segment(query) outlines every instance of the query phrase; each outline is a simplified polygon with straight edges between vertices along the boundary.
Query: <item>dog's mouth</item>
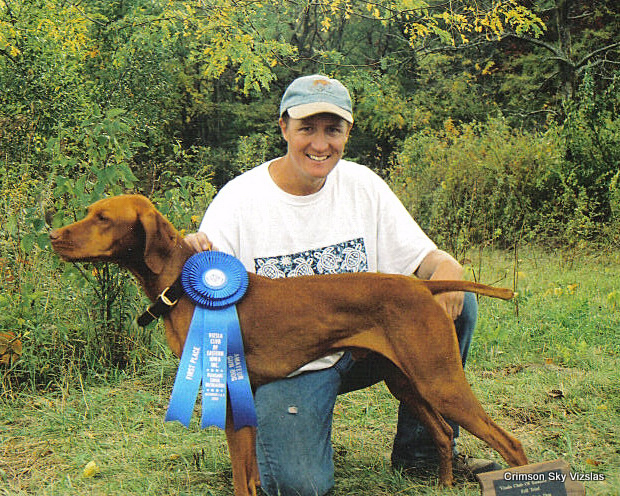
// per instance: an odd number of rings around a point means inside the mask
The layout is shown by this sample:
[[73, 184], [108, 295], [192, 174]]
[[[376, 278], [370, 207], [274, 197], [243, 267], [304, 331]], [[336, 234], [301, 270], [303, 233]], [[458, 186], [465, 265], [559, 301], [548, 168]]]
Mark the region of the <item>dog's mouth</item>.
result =
[[55, 250], [58, 255], [63, 261], [72, 263], [75, 262], [91, 263], [100, 262], [106, 262], [110, 261], [110, 257], [104, 255], [96, 256], [82, 256], [82, 255], [65, 251], [57, 251]]
[[51, 243], [52, 249], [62, 258], [68, 256], [69, 252], [74, 249], [72, 243], [66, 241], [61, 239], [57, 239], [51, 238]]
[[80, 252], [80, 247], [69, 233], [62, 229], [60, 230], [52, 230], [49, 235], [52, 248], [54, 252], [60, 256], [60, 258], [66, 261], [75, 261], [80, 258], [76, 252]]
[[75, 252], [75, 247], [68, 243], [64, 242], [56, 242], [52, 241], [52, 247], [55, 253], [63, 260], [68, 262], [81, 261], [86, 259], [78, 256]]
[[108, 254], [101, 253], [96, 255], [86, 255], [80, 252], [82, 248], [71, 241], [61, 238], [51, 238], [51, 244], [52, 248], [57, 255], [64, 261], [69, 262], [89, 262], [104, 261], [109, 259]]

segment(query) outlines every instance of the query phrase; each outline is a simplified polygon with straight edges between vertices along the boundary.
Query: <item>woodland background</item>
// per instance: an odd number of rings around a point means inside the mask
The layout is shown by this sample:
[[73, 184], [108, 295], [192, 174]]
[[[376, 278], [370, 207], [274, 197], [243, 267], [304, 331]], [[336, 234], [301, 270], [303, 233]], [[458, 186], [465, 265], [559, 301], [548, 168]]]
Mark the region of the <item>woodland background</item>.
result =
[[462, 259], [474, 247], [513, 248], [522, 242], [571, 252], [586, 246], [618, 246], [620, 234], [619, 18], [612, 0], [585, 2], [571, 0], [450, 2], [413, 0], [276, 0], [263, 2], [244, 0], [0, 0], [0, 331], [23, 342], [22, 359], [3, 372], [4, 385], [50, 386], [74, 363], [77, 371], [105, 372], [140, 365], [154, 353], [152, 333], [130, 323], [143, 302], [130, 278], [110, 266], [83, 267], [60, 263], [49, 251], [48, 231], [82, 216], [87, 205], [103, 196], [128, 191], [145, 193], [181, 230], [194, 230], [216, 189], [243, 170], [285, 152], [277, 124], [277, 105], [285, 88], [296, 76], [319, 72], [342, 79], [354, 96], [356, 121], [346, 155], [382, 173], [424, 229], [442, 246]]
[[[382, 174], [427, 233], [465, 264], [469, 278], [517, 290], [512, 304], [481, 298], [479, 323], [466, 374], [492, 417], [522, 440], [532, 462], [564, 458], [580, 473], [602, 472], [606, 481], [588, 483], [588, 494], [620, 494], [620, 451], [620, 224], [619, 13], [614, 0], [451, 1], [415, 0], [0, 0], [0, 495], [230, 494], [230, 466], [222, 432], [162, 422], [178, 361], [166, 347], [161, 323], [140, 329], [133, 321], [147, 303], [132, 278], [112, 265], [64, 264], [49, 250], [48, 231], [84, 216], [86, 206], [103, 196], [127, 192], [143, 192], [180, 229], [192, 233], [216, 190], [238, 173], [285, 152], [277, 124], [278, 103], [285, 88], [296, 76], [319, 72], [341, 79], [353, 93], [356, 120], [346, 154]], [[335, 407], [336, 495], [479, 495], [478, 484], [459, 480], [454, 489], [436, 488], [434, 476], [411, 478], [391, 469], [383, 453], [390, 451], [397, 406], [383, 385], [342, 396]], [[464, 433], [463, 453], [496, 458], [496, 453]]]

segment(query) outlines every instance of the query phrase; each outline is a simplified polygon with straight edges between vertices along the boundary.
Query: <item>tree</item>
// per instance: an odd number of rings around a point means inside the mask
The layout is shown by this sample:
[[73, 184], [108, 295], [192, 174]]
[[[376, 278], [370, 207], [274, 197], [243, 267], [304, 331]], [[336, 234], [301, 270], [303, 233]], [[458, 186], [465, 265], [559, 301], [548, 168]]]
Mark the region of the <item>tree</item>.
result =
[[[507, 28], [536, 37], [541, 28], [538, 18], [514, 0], [499, 3], [459, 1], [448, 4], [415, 0], [317, 0], [257, 2], [253, 0], [126, 0], [118, 3], [101, 0], [0, 0], [0, 76], [2, 83], [3, 122], [15, 122], [18, 115], [26, 122], [36, 122], [37, 154], [46, 148], [44, 143], [60, 129], [74, 129], [98, 107], [102, 116], [112, 109], [125, 110], [138, 140], [149, 147], [135, 157], [137, 168], [157, 170], [161, 163], [183, 175], [197, 165], [193, 160], [179, 162], [175, 156], [176, 144], [209, 161], [220, 184], [234, 174], [230, 163], [239, 164], [242, 143], [247, 136], [254, 143], [264, 143], [263, 152], [275, 149], [277, 103], [287, 83], [302, 72], [322, 72], [340, 77], [352, 87], [359, 112], [358, 131], [349, 148], [354, 156], [376, 159], [378, 166], [387, 166], [397, 144], [411, 129], [425, 123], [425, 115], [411, 108], [420, 55], [438, 43], [459, 48], [475, 35], [497, 37]], [[15, 146], [29, 141], [14, 138]]]
[[[542, 49], [548, 56], [548, 60], [554, 62], [556, 69], [548, 78], [557, 80], [556, 87], [562, 101], [570, 101], [575, 95], [578, 84], [586, 69], [596, 73], [598, 77], [609, 79], [619, 65], [620, 41], [616, 30], [618, 17], [617, 9], [603, 0], [585, 4], [574, 0], [555, 0], [549, 5], [544, 1], [536, 10], [549, 28], [546, 37], [539, 39], [517, 32], [510, 32], [503, 35], [504, 39], [515, 39]], [[580, 36], [575, 41], [575, 35]]]
[[36, 0], [17, 2], [8, 0], [0, 2], [0, 123], [4, 129], [3, 141], [12, 159], [19, 161], [29, 153], [43, 151], [47, 137], [51, 135], [58, 121], [76, 121], [88, 104], [88, 94], [82, 90], [86, 82], [79, 65], [89, 57], [89, 29], [90, 23], [74, 5], [56, 0]]

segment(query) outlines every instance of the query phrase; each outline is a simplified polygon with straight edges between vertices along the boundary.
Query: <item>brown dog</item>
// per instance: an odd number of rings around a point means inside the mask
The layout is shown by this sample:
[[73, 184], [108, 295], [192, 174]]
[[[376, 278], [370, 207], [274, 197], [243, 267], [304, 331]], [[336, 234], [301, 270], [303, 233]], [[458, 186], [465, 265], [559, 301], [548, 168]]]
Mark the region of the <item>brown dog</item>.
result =
[[[442, 484], [452, 484], [452, 431], [442, 417], [450, 418], [497, 450], [511, 466], [527, 464], [521, 443], [494, 423], [484, 411], [465, 378], [453, 323], [433, 297], [435, 293], [450, 291], [469, 291], [510, 300], [513, 292], [465, 281], [422, 281], [406, 276], [367, 273], [315, 276], [273, 280], [250, 273], [247, 293], [237, 306], [244, 341], [248, 371], [253, 388], [284, 377], [310, 361], [343, 349], [375, 352], [386, 358], [384, 365], [385, 380], [391, 392], [408, 406], [429, 429], [440, 455], [439, 475]], [[185, 262], [193, 253], [173, 226], [157, 211], [149, 200], [139, 195], [125, 195], [101, 200], [93, 204], [85, 219], [50, 233], [53, 249], [66, 261], [110, 261], [127, 268], [137, 277], [149, 298], [154, 301], [160, 293], [177, 279]], [[228, 413], [226, 432], [232, 464], [235, 496], [256, 495], [256, 487], [260, 485], [254, 445], [255, 429], [247, 427], [235, 431]], [[182, 297], [172, 311], [164, 317], [167, 341], [175, 354], [180, 357], [193, 312], [193, 305], [187, 297]]]

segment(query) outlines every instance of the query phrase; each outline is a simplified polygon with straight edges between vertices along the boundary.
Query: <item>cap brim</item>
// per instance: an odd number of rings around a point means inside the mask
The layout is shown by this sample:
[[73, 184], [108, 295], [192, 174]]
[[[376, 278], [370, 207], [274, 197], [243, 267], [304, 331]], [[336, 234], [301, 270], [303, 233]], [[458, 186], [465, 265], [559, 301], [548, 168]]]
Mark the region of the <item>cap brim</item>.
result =
[[325, 102], [318, 102], [314, 103], [310, 103], [296, 106], [287, 109], [289, 116], [295, 119], [302, 119], [314, 115], [322, 113], [329, 113], [337, 115], [341, 117], [348, 122], [352, 124], [354, 121], [351, 113], [333, 104]]

